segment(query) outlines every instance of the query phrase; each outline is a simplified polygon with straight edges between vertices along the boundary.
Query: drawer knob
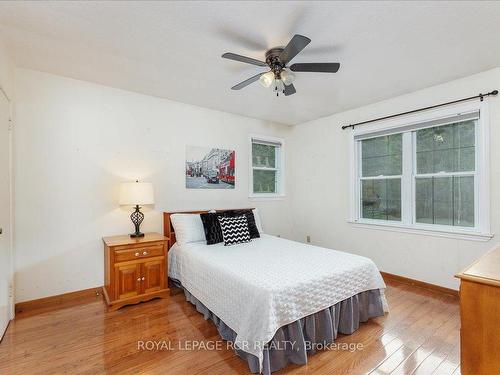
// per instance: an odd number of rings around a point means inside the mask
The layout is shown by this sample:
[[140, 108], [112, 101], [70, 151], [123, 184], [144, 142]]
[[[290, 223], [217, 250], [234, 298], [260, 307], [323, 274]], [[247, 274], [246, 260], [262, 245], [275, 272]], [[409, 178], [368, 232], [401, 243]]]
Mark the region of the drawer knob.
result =
[[148, 255], [148, 253], [149, 252], [145, 251], [144, 250], [143, 255]]
[[140, 255], [139, 251], [138, 253], [137, 251], [135, 254], [136, 257]]
[[140, 282], [141, 280], [140, 276], [138, 279], [137, 277], [137, 281]]
[[141, 277], [143, 278], [140, 280], [144, 281], [145, 279], [145, 277]]

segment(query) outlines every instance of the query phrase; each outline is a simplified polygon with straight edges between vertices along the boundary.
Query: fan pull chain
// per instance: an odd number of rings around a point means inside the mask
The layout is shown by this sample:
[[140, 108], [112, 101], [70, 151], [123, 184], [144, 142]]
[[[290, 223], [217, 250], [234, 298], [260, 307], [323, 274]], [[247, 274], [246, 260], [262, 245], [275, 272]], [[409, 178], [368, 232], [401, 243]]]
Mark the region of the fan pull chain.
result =
[[[275, 85], [275, 89], [274, 89], [276, 93], [276, 96], [279, 97], [279, 94], [278, 87], [279, 86]], [[281, 91], [283, 95], [284, 93], [285, 95], [285, 89], [284, 89]]]

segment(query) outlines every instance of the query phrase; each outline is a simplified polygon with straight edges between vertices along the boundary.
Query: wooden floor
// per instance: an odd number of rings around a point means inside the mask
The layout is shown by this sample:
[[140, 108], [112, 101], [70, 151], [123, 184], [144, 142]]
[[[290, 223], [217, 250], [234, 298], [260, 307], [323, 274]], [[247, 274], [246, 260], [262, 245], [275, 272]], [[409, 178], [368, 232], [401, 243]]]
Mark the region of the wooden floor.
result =
[[[19, 314], [11, 324], [0, 346], [0, 374], [169, 374], [249, 374], [246, 364], [223, 345], [223, 350], [181, 350], [178, 344], [200, 339], [207, 343], [220, 339], [214, 325], [195, 310], [193, 306], [185, 301], [183, 294], [176, 294], [165, 300], [156, 300], [107, 313], [100, 297], [79, 305], [51, 311]], [[309, 357], [309, 363], [304, 366], [291, 365], [275, 374], [424, 374], [459, 374], [459, 310], [457, 298], [389, 280], [386, 293], [390, 309], [389, 314], [363, 324], [359, 330], [350, 336], [340, 336], [336, 342], [359, 343], [363, 345], [363, 350], [352, 352], [341, 350], [323, 351]], [[138, 350], [139, 340], [163, 343], [163, 350]], [[169, 341], [174, 351], [166, 347]]]

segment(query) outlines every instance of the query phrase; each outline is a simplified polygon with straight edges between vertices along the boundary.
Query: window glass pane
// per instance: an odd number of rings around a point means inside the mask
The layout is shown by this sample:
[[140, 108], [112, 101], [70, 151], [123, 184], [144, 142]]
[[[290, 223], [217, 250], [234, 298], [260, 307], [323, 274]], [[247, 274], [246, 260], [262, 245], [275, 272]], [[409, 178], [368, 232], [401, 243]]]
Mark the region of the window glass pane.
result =
[[421, 223], [433, 224], [433, 199], [432, 201], [433, 193], [433, 187], [431, 178], [417, 178], [415, 182], [415, 198], [416, 218], [416, 222]]
[[455, 154], [456, 162], [455, 160], [455, 165], [457, 165], [457, 171], [475, 171], [475, 147], [465, 147], [463, 148], [459, 148]]
[[259, 167], [276, 168], [276, 152], [277, 146], [260, 144], [256, 143], [252, 143], [252, 163], [254, 167]]
[[402, 134], [394, 134], [370, 139], [362, 140], [362, 176], [367, 177], [383, 175], [387, 176], [392, 175], [401, 175], [402, 171]]
[[454, 177], [454, 222], [456, 226], [470, 227], [474, 227], [474, 176], [462, 176], [460, 177]]
[[253, 193], [277, 193], [277, 171], [261, 170], [253, 170]]
[[390, 220], [401, 221], [401, 179], [397, 178], [393, 179], [380, 179], [362, 180], [362, 198], [361, 196], [362, 214], [362, 218], [385, 220]]
[[420, 178], [416, 178], [416, 222], [421, 223], [470, 227], [474, 226], [474, 176], [454, 176], [452, 177], [442, 177]]
[[416, 132], [417, 174], [429, 173], [448, 172], [475, 171], [475, 120], [461, 122], [437, 127], [418, 130]]
[[433, 178], [433, 201], [434, 209], [433, 207], [434, 217], [434, 224], [445, 225], [453, 225], [453, 199], [452, 180], [452, 176], [447, 178]]

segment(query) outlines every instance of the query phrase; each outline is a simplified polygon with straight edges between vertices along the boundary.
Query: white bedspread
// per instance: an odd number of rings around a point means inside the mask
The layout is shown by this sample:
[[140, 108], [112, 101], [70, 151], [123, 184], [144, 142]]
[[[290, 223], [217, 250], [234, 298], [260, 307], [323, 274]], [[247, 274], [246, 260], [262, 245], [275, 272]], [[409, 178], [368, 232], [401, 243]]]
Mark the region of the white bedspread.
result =
[[317, 312], [364, 291], [385, 288], [385, 284], [375, 264], [368, 258], [262, 234], [261, 238], [248, 243], [225, 247], [222, 243], [210, 246], [203, 242], [190, 243], [180, 246], [176, 244], [169, 250], [169, 276], [180, 281], [184, 287], [233, 330], [237, 333], [236, 344], [241, 349], [258, 357], [262, 366], [264, 344], [270, 341], [279, 328], [306, 316]]

